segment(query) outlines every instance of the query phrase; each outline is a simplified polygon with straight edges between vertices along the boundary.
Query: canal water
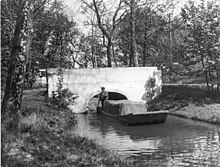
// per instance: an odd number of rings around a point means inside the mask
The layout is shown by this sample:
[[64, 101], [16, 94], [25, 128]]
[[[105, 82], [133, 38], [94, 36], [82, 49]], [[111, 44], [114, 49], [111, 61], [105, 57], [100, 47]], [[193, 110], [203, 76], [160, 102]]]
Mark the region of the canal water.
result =
[[162, 124], [135, 126], [126, 126], [119, 124], [119, 123], [102, 116], [95, 113], [90, 113], [85, 115], [81, 114], [77, 115], [78, 122], [74, 128], [73, 133], [82, 136], [87, 137], [94, 140], [105, 147], [109, 149], [117, 152], [126, 158], [132, 157], [137, 161], [146, 161], [149, 165], [158, 166], [207, 166], [220, 167], [220, 125], [214, 125], [198, 121], [172, 116], [168, 116], [166, 122]]

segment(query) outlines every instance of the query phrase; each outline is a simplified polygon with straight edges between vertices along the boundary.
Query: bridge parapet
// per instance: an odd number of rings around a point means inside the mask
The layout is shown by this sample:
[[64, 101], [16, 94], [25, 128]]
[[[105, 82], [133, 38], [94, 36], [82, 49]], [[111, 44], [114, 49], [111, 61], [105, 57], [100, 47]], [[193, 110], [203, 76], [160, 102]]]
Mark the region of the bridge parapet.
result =
[[[100, 92], [100, 87], [104, 86], [108, 92], [116, 92], [124, 95], [130, 100], [144, 103], [143, 97], [146, 92], [149, 88], [147, 87], [146, 82], [151, 78], [155, 78], [155, 85], [156, 95], [160, 94], [162, 90], [161, 86], [162, 84], [161, 71], [154, 67], [125, 67], [123, 68], [96, 68], [88, 69], [90, 68], [84, 69], [67, 69], [63, 70], [63, 87], [68, 88], [73, 92], [78, 94], [79, 98], [76, 99], [76, 104], [70, 107], [74, 113], [78, 113], [83, 112], [88, 104], [89, 99]], [[58, 77], [57, 73], [57, 69], [48, 69], [49, 74], [49, 96], [51, 96], [52, 92], [57, 90]]]

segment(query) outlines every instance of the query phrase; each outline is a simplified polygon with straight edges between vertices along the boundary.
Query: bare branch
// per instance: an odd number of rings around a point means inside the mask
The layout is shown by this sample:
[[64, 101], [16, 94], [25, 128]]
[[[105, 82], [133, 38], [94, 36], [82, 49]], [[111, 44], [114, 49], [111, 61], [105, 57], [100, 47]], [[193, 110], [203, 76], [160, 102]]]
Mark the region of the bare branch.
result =
[[48, 0], [44, 0], [39, 6], [34, 9], [33, 13], [34, 13], [39, 10], [41, 9], [39, 8], [42, 8], [46, 2]]
[[107, 46], [105, 40], [105, 36], [104, 35], [102, 36], [103, 40], [103, 47], [104, 45], [107, 49]]
[[99, 11], [99, 9], [98, 8], [95, 0], [93, 0], [93, 4], [95, 9], [96, 17], [97, 17], [98, 25], [103, 34], [108, 38], [112, 38], [111, 37], [110, 35], [104, 27], [101, 21], [101, 17]]
[[132, 5], [127, 1], [129, 0], [123, 0], [124, 3], [130, 7]]
[[129, 50], [121, 45], [122, 44], [118, 43], [119, 48], [122, 49], [125, 53], [130, 54]]
[[77, 56], [76, 59], [73, 54], [72, 57], [73, 61], [79, 65], [81, 67], [85, 66], [84, 65], [76, 60]]
[[115, 21], [115, 25], [119, 25], [118, 24], [122, 19], [125, 15], [126, 13], [127, 15], [127, 10], [123, 12], [119, 18]]
[[116, 10], [112, 20], [113, 29], [112, 29], [111, 33], [113, 33], [115, 29], [116, 25], [115, 26], [116, 22], [116, 18], [120, 9], [121, 9], [122, 0], [120, 0], [118, 7]]
[[86, 2], [86, 0], [81, 0], [82, 2], [82, 4], [84, 4], [92, 10], [95, 11], [95, 8], [94, 10], [93, 6]]

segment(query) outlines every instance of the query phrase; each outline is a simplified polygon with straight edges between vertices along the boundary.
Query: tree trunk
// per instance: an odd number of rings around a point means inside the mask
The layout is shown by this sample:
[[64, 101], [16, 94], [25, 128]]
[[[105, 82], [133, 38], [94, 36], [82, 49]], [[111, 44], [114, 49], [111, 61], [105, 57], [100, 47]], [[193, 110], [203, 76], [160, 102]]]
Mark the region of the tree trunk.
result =
[[112, 43], [112, 54], [115, 65], [118, 66], [117, 59], [116, 60], [116, 55], [114, 47], [114, 43]]
[[8, 123], [9, 129], [18, 132], [19, 126], [19, 116], [21, 107], [23, 91], [23, 86], [24, 84], [26, 63], [27, 63], [30, 47], [32, 40], [31, 35], [33, 28], [33, 22], [32, 24], [33, 17], [32, 13], [33, 5], [33, 1], [21, 0], [18, 7], [17, 14], [17, 18], [15, 28], [14, 36], [12, 46], [11, 55], [8, 73], [5, 91], [3, 100], [2, 105], [2, 122]]
[[220, 82], [219, 69], [217, 64], [216, 74], [217, 78], [217, 90], [220, 94]]
[[206, 83], [208, 91], [210, 90], [209, 83], [207, 70], [205, 70], [205, 73]]
[[146, 66], [146, 59], [147, 53], [146, 55], [147, 49], [147, 21], [145, 20], [144, 34], [144, 42], [143, 55], [143, 66]]
[[209, 66], [209, 71], [208, 72], [211, 85], [211, 88], [213, 92], [214, 90], [213, 80], [212, 76], [210, 67]]
[[147, 45], [145, 40], [144, 41], [143, 55], [143, 67], [146, 66], [146, 59], [147, 53], [146, 55], [147, 49]]
[[46, 91], [45, 98], [46, 102], [49, 96], [49, 84], [48, 79], [49, 81], [48, 74], [48, 68], [46, 66], [45, 70], [46, 74]]
[[139, 66], [138, 59], [137, 49], [136, 38], [135, 22], [135, 16], [136, 8], [136, 4], [135, 0], [131, 0], [130, 11], [131, 9], [131, 22], [130, 20], [131, 28], [131, 53], [133, 60], [133, 65], [136, 66], [134, 67]]
[[92, 23], [92, 36], [93, 40], [92, 38], [93, 43], [91, 47], [92, 58], [92, 62], [93, 68], [97, 68], [97, 62], [96, 47], [96, 43], [95, 39], [96, 31], [96, 27], [94, 31], [94, 26]]
[[147, 25], [149, 21], [147, 15], [144, 22], [144, 41], [143, 56], [143, 60], [142, 58], [143, 62], [143, 66], [146, 66], [146, 62], [147, 52], [147, 42], [148, 44], [147, 38], [148, 40], [147, 35]]
[[144, 43], [143, 54], [143, 67], [147, 66], [146, 65], [146, 43]]
[[129, 57], [129, 67], [132, 67], [134, 63], [133, 62], [133, 56], [130, 52]]
[[93, 42], [93, 46], [91, 46], [92, 60], [92, 62], [93, 68], [97, 68], [98, 64], [97, 66], [97, 55], [96, 50], [95, 39]]
[[98, 24], [99, 27], [103, 34], [107, 39], [108, 40], [107, 49], [107, 57], [108, 67], [112, 67], [111, 63], [112, 49], [111, 51], [112, 47], [112, 35], [113, 33], [111, 34], [105, 29], [101, 21], [101, 18], [97, 4], [98, 3], [94, 0], [93, 0], [93, 4], [95, 9], [96, 16]]
[[112, 67], [111, 61], [112, 51], [112, 39], [110, 38], [108, 38], [107, 51], [107, 59], [108, 67]]
[[203, 68], [204, 69], [205, 69], [205, 73], [206, 83], [208, 91], [210, 90], [208, 76], [207, 69], [205, 67], [204, 60], [203, 61], [203, 56], [201, 56], [201, 60]]
[[35, 70], [35, 66], [33, 62], [30, 63], [31, 67], [31, 83], [30, 88], [32, 88], [34, 83], [36, 80], [35, 75], [36, 77]]
[[126, 66], [128, 65], [128, 55], [127, 57], [128, 54], [124, 52], [124, 58], [123, 56], [124, 59], [123, 60], [124, 64], [123, 62], [124, 66]]

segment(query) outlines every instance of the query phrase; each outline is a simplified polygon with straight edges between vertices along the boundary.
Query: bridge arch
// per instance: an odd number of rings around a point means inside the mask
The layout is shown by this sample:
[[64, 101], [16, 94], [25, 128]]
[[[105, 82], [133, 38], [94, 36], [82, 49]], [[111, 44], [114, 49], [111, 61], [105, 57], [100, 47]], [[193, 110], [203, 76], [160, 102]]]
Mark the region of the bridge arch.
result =
[[[129, 95], [125, 92], [117, 89], [107, 89], [106, 87], [106, 91], [109, 93], [114, 93], [112, 92], [117, 93], [122, 95], [127, 99], [129, 99]], [[101, 92], [101, 90], [98, 90], [94, 91], [88, 94], [88, 96], [86, 98], [85, 102], [85, 106], [88, 106], [90, 99], [97, 95]]]

